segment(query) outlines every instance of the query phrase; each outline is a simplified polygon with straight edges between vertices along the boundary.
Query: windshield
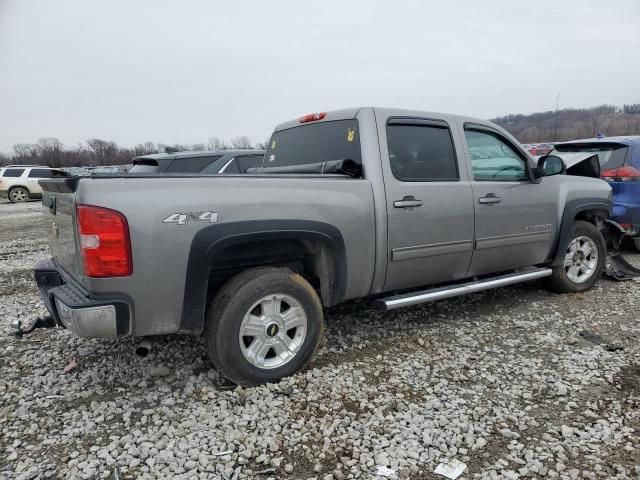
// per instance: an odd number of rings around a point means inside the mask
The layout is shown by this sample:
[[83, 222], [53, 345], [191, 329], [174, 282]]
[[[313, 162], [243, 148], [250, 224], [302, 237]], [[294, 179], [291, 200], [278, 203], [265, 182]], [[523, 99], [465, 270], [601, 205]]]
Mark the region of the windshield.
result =
[[275, 132], [271, 138], [264, 159], [264, 167], [288, 166], [310, 164], [336, 160], [351, 159], [360, 165], [361, 161], [360, 143], [357, 120], [351, 119], [326, 122], [305, 124], [301, 126]]
[[622, 167], [624, 165], [628, 146], [620, 144], [604, 144], [600, 143], [592, 144], [584, 143], [586, 144], [574, 144], [556, 145], [554, 152], [563, 153], [596, 153], [602, 170]]

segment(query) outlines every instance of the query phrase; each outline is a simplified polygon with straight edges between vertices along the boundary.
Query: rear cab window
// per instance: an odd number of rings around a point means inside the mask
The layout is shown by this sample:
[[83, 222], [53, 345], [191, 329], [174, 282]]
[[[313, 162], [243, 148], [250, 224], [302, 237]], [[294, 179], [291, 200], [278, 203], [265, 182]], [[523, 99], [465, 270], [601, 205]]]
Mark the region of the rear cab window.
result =
[[358, 121], [354, 119], [347, 119], [304, 124], [275, 132], [270, 139], [264, 159], [263, 167], [271, 167], [290, 166], [319, 163], [329, 161], [350, 159], [358, 164], [362, 163], [358, 125]]
[[4, 171], [3, 176], [4, 177], [20, 177], [24, 173], [25, 169], [8, 168]]
[[624, 166], [628, 150], [628, 146], [623, 144], [597, 142], [599, 143], [576, 143], [561, 145], [556, 145], [555, 152], [562, 153], [597, 153], [601, 171], [618, 168]]

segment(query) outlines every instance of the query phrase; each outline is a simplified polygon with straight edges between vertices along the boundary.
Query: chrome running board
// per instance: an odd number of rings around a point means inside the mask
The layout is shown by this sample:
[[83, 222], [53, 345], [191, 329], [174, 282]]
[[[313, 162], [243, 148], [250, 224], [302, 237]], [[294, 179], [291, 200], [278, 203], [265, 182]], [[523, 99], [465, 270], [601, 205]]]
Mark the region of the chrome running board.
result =
[[465, 283], [404, 294], [381, 299], [376, 301], [377, 305], [386, 311], [408, 306], [449, 298], [462, 295], [533, 280], [549, 276], [552, 274], [552, 270], [548, 268], [531, 268], [513, 273]]

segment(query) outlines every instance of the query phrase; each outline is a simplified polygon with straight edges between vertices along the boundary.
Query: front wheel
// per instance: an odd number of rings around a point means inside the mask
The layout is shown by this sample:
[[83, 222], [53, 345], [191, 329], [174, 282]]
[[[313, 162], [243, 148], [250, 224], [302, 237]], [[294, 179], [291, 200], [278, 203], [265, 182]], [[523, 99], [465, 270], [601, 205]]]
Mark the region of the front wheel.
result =
[[308, 364], [319, 345], [323, 332], [323, 312], [319, 297], [312, 287], [304, 278], [288, 269], [274, 268], [257, 268], [240, 273], [225, 284], [209, 305], [204, 332], [204, 338], [208, 357], [223, 376], [240, 385], [248, 386], [277, 381], [301, 370]]
[[574, 293], [588, 290], [597, 282], [604, 268], [606, 252], [604, 239], [601, 233], [593, 224], [583, 221], [576, 221], [573, 225], [569, 243], [565, 247], [565, 253], [562, 265], [554, 267], [551, 279], [551, 285], [554, 290], [561, 293]]

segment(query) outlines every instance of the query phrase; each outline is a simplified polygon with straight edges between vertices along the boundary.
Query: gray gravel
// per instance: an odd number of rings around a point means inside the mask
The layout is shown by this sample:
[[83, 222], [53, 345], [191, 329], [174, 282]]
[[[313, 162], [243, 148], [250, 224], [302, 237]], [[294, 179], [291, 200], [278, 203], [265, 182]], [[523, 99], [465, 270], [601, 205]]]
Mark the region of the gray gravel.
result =
[[[590, 293], [558, 296], [545, 290], [543, 281], [402, 310], [382, 316], [366, 302], [353, 302], [327, 311], [327, 338], [310, 369], [278, 384], [249, 389], [219, 391], [199, 338], [159, 337], [149, 357], [136, 357], [131, 339], [108, 340], [80, 339], [63, 330], [40, 331], [21, 340], [8, 336], [10, 320], [44, 313], [29, 271], [36, 259], [47, 255], [46, 229], [39, 227], [39, 204], [14, 205], [0, 205], [0, 479], [79, 478], [125, 478], [261, 478], [321, 479], [374, 478], [377, 464], [392, 468], [398, 478], [430, 479], [437, 464], [455, 458], [469, 465], [462, 478], [639, 478], [640, 378], [639, 336], [640, 282], [616, 283], [604, 280]], [[80, 366], [66, 375], [62, 370], [73, 357]], [[627, 252], [630, 259], [640, 265], [640, 256]]]

